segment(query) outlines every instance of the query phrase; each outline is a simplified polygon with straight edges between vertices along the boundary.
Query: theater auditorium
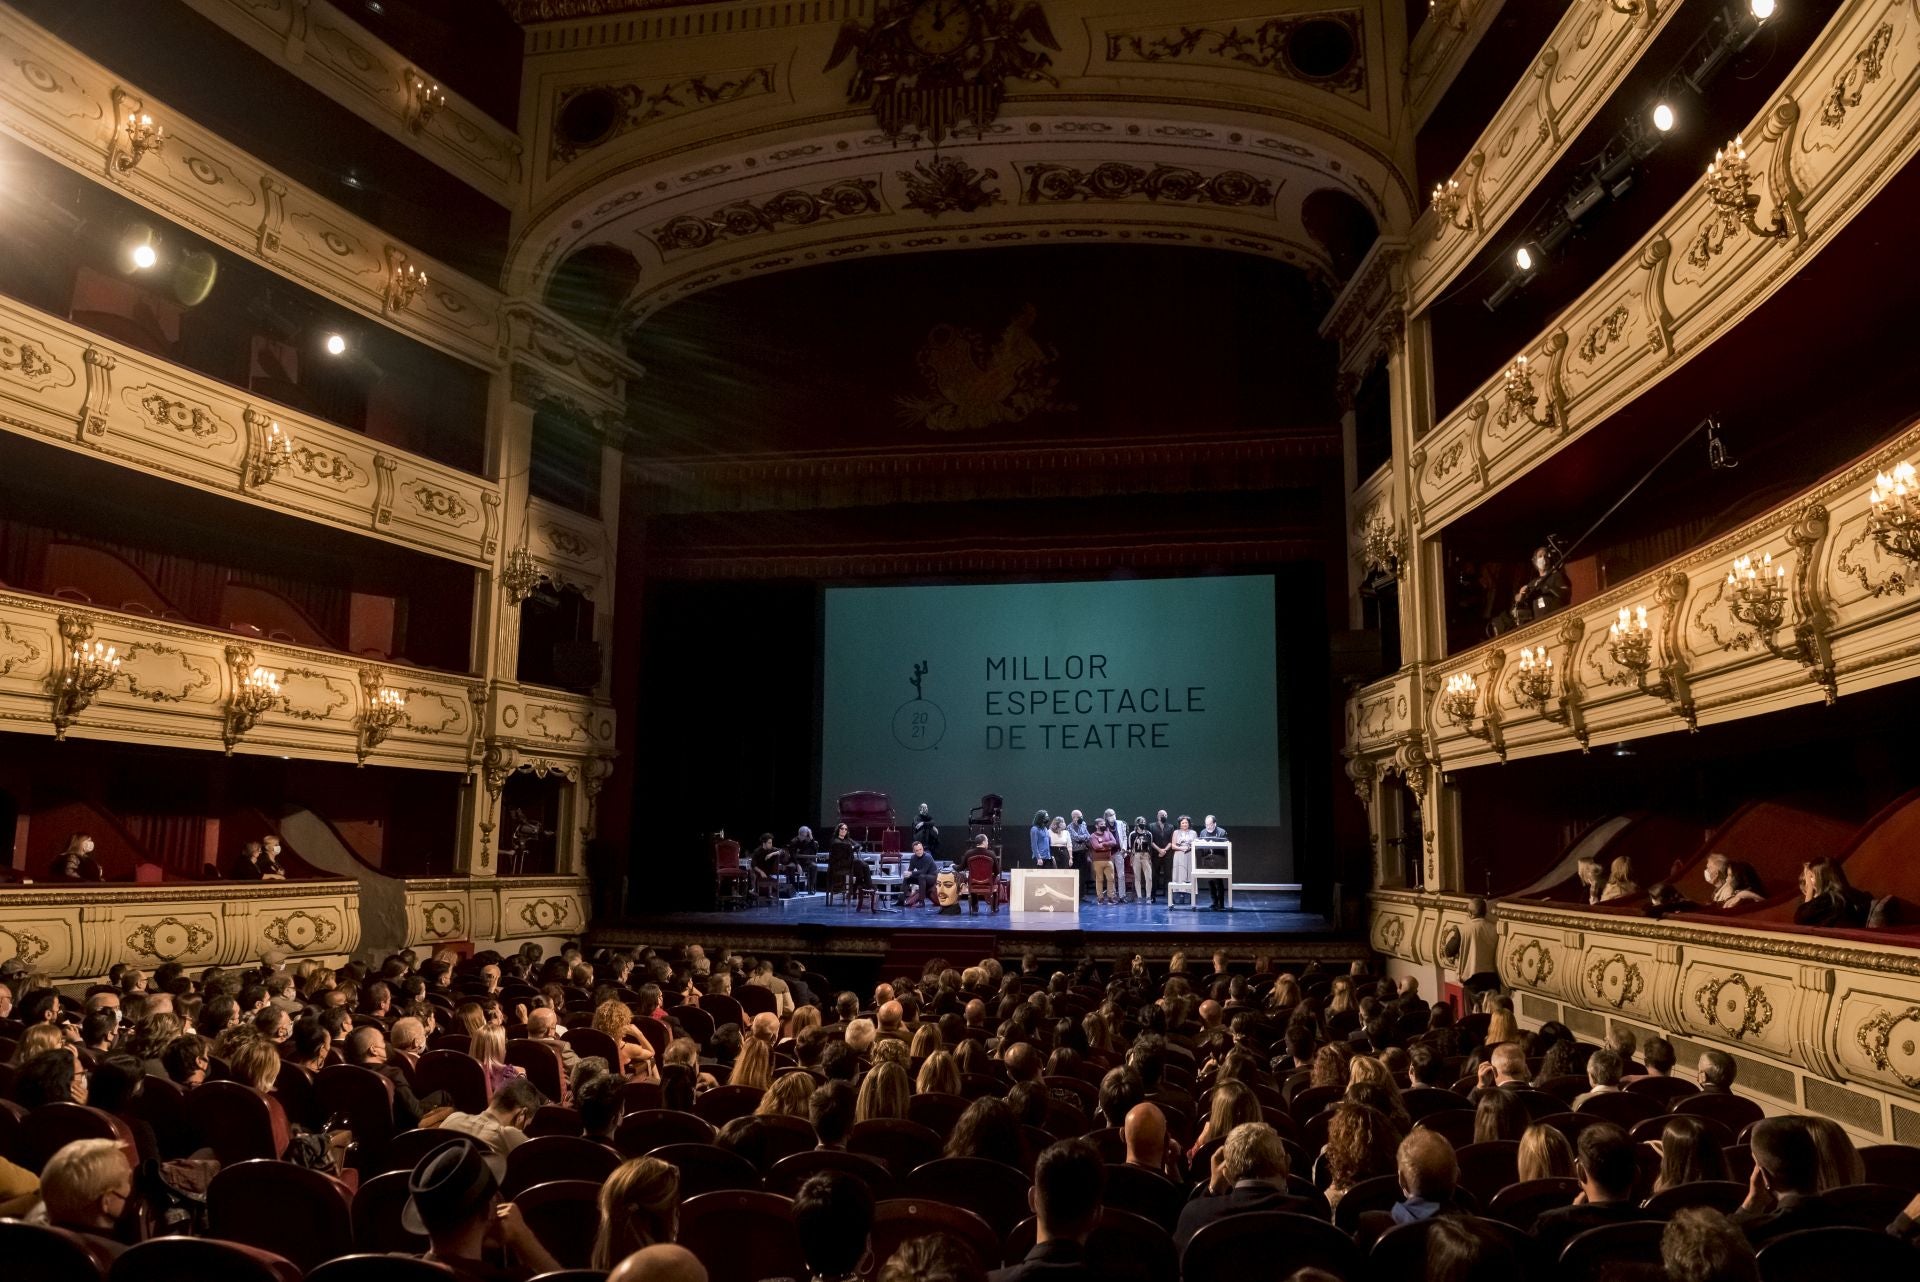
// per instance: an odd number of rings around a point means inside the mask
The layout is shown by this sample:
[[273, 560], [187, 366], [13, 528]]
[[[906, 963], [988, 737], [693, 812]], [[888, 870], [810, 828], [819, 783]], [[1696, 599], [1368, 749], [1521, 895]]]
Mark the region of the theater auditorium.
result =
[[1920, 751], [1920, 362], [1909, 353], [1920, 277], [1920, 4], [1913, 0], [0, 0], [0, 1243], [6, 1282], [1782, 1282], [1920, 1277]]

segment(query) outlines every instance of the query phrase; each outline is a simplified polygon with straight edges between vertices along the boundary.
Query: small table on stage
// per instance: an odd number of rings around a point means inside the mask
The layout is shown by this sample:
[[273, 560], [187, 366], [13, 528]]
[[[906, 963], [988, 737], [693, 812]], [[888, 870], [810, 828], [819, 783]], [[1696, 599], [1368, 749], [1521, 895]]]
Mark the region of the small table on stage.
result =
[[1012, 898], [1009, 906], [1011, 914], [1056, 917], [1063, 915], [1077, 918], [1080, 901], [1078, 872], [1071, 869], [1015, 869], [1012, 874]]
[[1191, 856], [1192, 866], [1189, 875], [1192, 880], [1181, 882], [1168, 881], [1167, 890], [1167, 906], [1171, 910], [1175, 894], [1186, 894], [1189, 899], [1188, 907], [1197, 909], [1199, 885], [1205, 879], [1225, 879], [1225, 906], [1231, 910], [1233, 899], [1232, 845], [1230, 840], [1198, 840], [1194, 842]]

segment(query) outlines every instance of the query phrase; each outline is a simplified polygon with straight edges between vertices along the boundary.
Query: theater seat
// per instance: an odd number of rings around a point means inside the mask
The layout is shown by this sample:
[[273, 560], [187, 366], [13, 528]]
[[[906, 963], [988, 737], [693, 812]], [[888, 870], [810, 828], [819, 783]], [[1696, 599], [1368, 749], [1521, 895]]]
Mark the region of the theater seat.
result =
[[[1093, 1277], [1129, 1282], [1159, 1282], [1179, 1276], [1179, 1256], [1169, 1231], [1143, 1217], [1117, 1208], [1103, 1207], [1085, 1247], [1087, 1265]], [[1018, 1225], [1006, 1241], [1004, 1251], [1008, 1263], [1017, 1263], [1032, 1250], [1037, 1239], [1037, 1218], [1030, 1217]]]
[[938, 1233], [949, 1235], [971, 1247], [983, 1271], [997, 1268], [1003, 1255], [1000, 1238], [980, 1216], [968, 1210], [923, 1199], [894, 1198], [881, 1201], [875, 1206], [870, 1242], [874, 1260], [884, 1263], [904, 1243], [917, 1237]]
[[1282, 1212], [1247, 1212], [1222, 1218], [1201, 1228], [1188, 1242], [1178, 1261], [1182, 1282], [1241, 1282], [1275, 1275], [1277, 1263], [1282, 1261], [1289, 1272], [1316, 1266], [1350, 1282], [1362, 1278], [1362, 1256], [1350, 1237], [1323, 1220]]
[[1029, 1212], [1028, 1199], [1029, 1180], [1017, 1170], [987, 1159], [971, 1157], [950, 1157], [927, 1162], [908, 1173], [902, 1190], [906, 1196], [948, 1203], [978, 1213], [1003, 1240]]
[[1916, 1270], [1916, 1254], [1913, 1248], [1881, 1231], [1849, 1227], [1823, 1227], [1787, 1233], [1771, 1240], [1757, 1254], [1762, 1282], [1797, 1282], [1831, 1276], [1840, 1268], [1849, 1276], [1874, 1279], [1912, 1278]]
[[863, 1182], [877, 1201], [891, 1197], [896, 1183], [884, 1163], [875, 1158], [839, 1150], [814, 1149], [780, 1158], [769, 1170], [764, 1181], [767, 1190], [793, 1197], [806, 1179], [819, 1171], [830, 1170], [849, 1175]]
[[709, 1282], [757, 1282], [771, 1278], [803, 1278], [810, 1276], [792, 1220], [790, 1199], [762, 1191], [722, 1191], [695, 1196], [684, 1203], [680, 1210], [678, 1241], [707, 1267]]
[[628, 1113], [617, 1126], [614, 1139], [616, 1147], [624, 1157], [641, 1156], [665, 1145], [682, 1143], [712, 1144], [717, 1132], [712, 1125], [691, 1114], [665, 1109], [653, 1109]]
[[339, 1179], [283, 1161], [253, 1160], [223, 1167], [209, 1184], [206, 1199], [210, 1232], [221, 1239], [275, 1251], [305, 1270], [338, 1253], [344, 1244], [352, 1242], [351, 1193]]
[[135, 1245], [122, 1254], [108, 1273], [109, 1282], [235, 1282], [301, 1282], [301, 1269], [281, 1255], [244, 1245], [208, 1238], [171, 1236], [154, 1239]]
[[557, 1261], [568, 1267], [584, 1267], [588, 1265], [600, 1225], [599, 1199], [600, 1179], [554, 1179], [525, 1188], [512, 1198], [530, 1229]]
[[49, 1226], [12, 1219], [0, 1219], [0, 1258], [5, 1260], [7, 1274], [24, 1279], [59, 1279], [63, 1282], [83, 1282], [104, 1277], [111, 1263], [109, 1251], [84, 1235]]
[[458, 1276], [444, 1265], [402, 1255], [374, 1254], [354, 1254], [335, 1258], [306, 1274], [306, 1282], [456, 1282]]
[[507, 1158], [506, 1171], [501, 1187], [502, 1195], [511, 1200], [522, 1190], [535, 1184], [558, 1180], [605, 1180], [621, 1165], [621, 1156], [604, 1145], [576, 1136], [545, 1136], [528, 1140], [514, 1148]]

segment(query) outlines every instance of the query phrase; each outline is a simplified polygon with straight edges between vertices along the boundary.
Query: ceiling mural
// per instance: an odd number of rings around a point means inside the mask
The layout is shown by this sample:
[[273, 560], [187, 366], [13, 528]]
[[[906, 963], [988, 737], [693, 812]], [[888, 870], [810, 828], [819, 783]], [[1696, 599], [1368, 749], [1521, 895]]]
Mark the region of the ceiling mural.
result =
[[1071, 245], [1010, 249], [989, 257], [940, 256], [849, 262], [731, 284], [678, 303], [632, 334], [630, 353], [650, 371], [634, 398], [636, 415], [645, 425], [634, 453], [692, 459], [792, 451], [978, 450], [1002, 443], [1172, 440], [1185, 436], [1321, 434], [1335, 423], [1332, 347], [1315, 332], [1327, 297], [1299, 270], [1235, 255], [1155, 247]]

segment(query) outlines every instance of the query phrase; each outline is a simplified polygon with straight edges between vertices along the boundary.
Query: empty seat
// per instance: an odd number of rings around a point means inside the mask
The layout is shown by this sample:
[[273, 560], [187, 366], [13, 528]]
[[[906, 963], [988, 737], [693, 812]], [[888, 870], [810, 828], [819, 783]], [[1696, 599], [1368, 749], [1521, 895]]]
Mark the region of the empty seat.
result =
[[1744, 1126], [1762, 1119], [1764, 1112], [1758, 1104], [1744, 1097], [1720, 1093], [1701, 1092], [1679, 1098], [1673, 1105], [1673, 1112], [1711, 1117], [1721, 1122], [1737, 1134]]
[[[1186, 1198], [1186, 1190], [1160, 1173], [1141, 1167], [1108, 1162], [1103, 1205], [1139, 1215], [1172, 1233]], [[1351, 1199], [1361, 1186], [1357, 1186], [1345, 1196]]]
[[599, 1199], [600, 1179], [553, 1179], [524, 1188], [512, 1198], [530, 1229], [554, 1258], [567, 1268], [588, 1266], [600, 1224]]
[[1823, 1192], [1822, 1197], [1837, 1213], [1842, 1223], [1872, 1229], [1884, 1230], [1912, 1199], [1912, 1191], [1897, 1185], [1867, 1183], [1836, 1187]]
[[1482, 1206], [1490, 1205], [1495, 1195], [1501, 1188], [1517, 1182], [1518, 1141], [1484, 1141], [1465, 1145], [1458, 1149], [1456, 1154], [1459, 1166], [1458, 1185], [1472, 1193]]
[[0, 1258], [7, 1261], [9, 1275], [31, 1282], [41, 1279], [78, 1282], [102, 1278], [111, 1264], [111, 1248], [95, 1239], [48, 1225], [34, 1224], [14, 1219], [0, 1219]]
[[960, 1116], [971, 1103], [965, 1096], [935, 1092], [923, 1092], [910, 1097], [908, 1107], [908, 1119], [927, 1127], [943, 1140], [950, 1135]]
[[790, 1199], [768, 1192], [743, 1190], [706, 1193], [687, 1200], [680, 1208], [678, 1242], [706, 1265], [710, 1282], [755, 1282], [774, 1277], [804, 1278], [810, 1275], [792, 1221]]
[[615, 1146], [624, 1157], [640, 1156], [667, 1144], [691, 1143], [712, 1144], [717, 1131], [711, 1124], [691, 1114], [665, 1109], [653, 1109], [629, 1113], [620, 1122], [615, 1133]]
[[379, 1072], [358, 1065], [336, 1064], [324, 1067], [313, 1081], [313, 1094], [322, 1114], [344, 1116], [352, 1133], [360, 1170], [381, 1171], [395, 1132], [392, 1082]]
[[1644, 1203], [1643, 1210], [1650, 1218], [1669, 1219], [1680, 1210], [1703, 1207], [1730, 1214], [1742, 1204], [1749, 1190], [1745, 1183], [1731, 1181], [1701, 1180], [1676, 1185], [1655, 1194]]
[[1556, 1278], [1561, 1282], [1600, 1282], [1621, 1266], [1652, 1265], [1659, 1276], [1660, 1241], [1666, 1227], [1662, 1221], [1647, 1220], [1613, 1224], [1587, 1230], [1574, 1235], [1562, 1249]]
[[477, 1061], [464, 1051], [448, 1049], [433, 1049], [421, 1056], [412, 1075], [416, 1095], [424, 1096], [436, 1091], [444, 1091], [455, 1110], [472, 1114], [484, 1112], [489, 1098], [485, 1071]]
[[1273, 1276], [1280, 1261], [1288, 1272], [1316, 1266], [1350, 1282], [1361, 1282], [1362, 1257], [1351, 1238], [1329, 1223], [1304, 1215], [1261, 1211], [1232, 1215], [1203, 1226], [1188, 1242], [1178, 1261], [1182, 1282], [1238, 1282]]
[[680, 1174], [680, 1197], [685, 1198], [716, 1191], [757, 1189], [760, 1185], [760, 1175], [751, 1162], [737, 1154], [706, 1143], [665, 1144], [646, 1154], [673, 1165]]
[[1920, 1148], [1907, 1144], [1874, 1144], [1860, 1149], [1866, 1181], [1872, 1183], [1898, 1186], [1914, 1192], [1920, 1192]]
[[62, 1102], [42, 1105], [29, 1111], [20, 1125], [17, 1142], [20, 1147], [20, 1164], [37, 1173], [51, 1156], [67, 1143], [83, 1139], [111, 1139], [121, 1143], [130, 1163], [137, 1164], [138, 1157], [131, 1131], [122, 1120], [101, 1110], [77, 1104]]
[[535, 1184], [558, 1180], [605, 1180], [621, 1163], [620, 1155], [604, 1145], [576, 1136], [545, 1136], [528, 1140], [514, 1148], [507, 1158], [506, 1171], [501, 1188], [503, 1196], [512, 1199], [522, 1190]]
[[694, 1114], [717, 1128], [737, 1118], [752, 1115], [758, 1107], [765, 1093], [760, 1088], [741, 1085], [724, 1085], [710, 1089], [695, 1099]]
[[1509, 1184], [1496, 1191], [1487, 1206], [1487, 1217], [1512, 1226], [1524, 1232], [1531, 1232], [1538, 1215], [1544, 1211], [1572, 1205], [1581, 1190], [1578, 1181], [1568, 1177], [1550, 1177]]
[[305, 1270], [333, 1256], [353, 1240], [350, 1192], [342, 1182], [329, 1175], [282, 1161], [253, 1160], [223, 1167], [208, 1185], [206, 1198], [209, 1232], [217, 1238], [275, 1252]]
[[940, 1158], [920, 1165], [907, 1175], [902, 1190], [906, 1196], [945, 1202], [980, 1214], [1002, 1241], [1029, 1212], [1028, 1200], [1029, 1180], [1017, 1170], [981, 1157]]
[[905, 1119], [873, 1119], [855, 1124], [849, 1134], [847, 1146], [850, 1151], [878, 1158], [885, 1162], [896, 1178], [903, 1178], [915, 1168], [940, 1157], [943, 1143], [939, 1135], [926, 1126]]
[[767, 1190], [792, 1197], [810, 1175], [825, 1170], [837, 1171], [862, 1180], [877, 1201], [891, 1196], [896, 1182], [885, 1164], [878, 1159], [841, 1150], [812, 1149], [780, 1158], [770, 1167], [764, 1182]]

